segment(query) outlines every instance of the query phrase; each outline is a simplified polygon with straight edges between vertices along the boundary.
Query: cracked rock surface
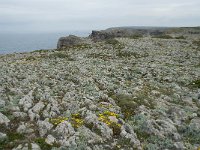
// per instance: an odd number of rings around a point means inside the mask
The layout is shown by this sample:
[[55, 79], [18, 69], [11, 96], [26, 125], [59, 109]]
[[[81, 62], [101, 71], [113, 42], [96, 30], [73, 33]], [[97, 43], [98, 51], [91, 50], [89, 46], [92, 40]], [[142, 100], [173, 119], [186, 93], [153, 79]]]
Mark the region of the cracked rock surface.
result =
[[80, 45], [59, 50], [53, 50], [49, 51], [43, 50], [26, 53], [2, 55], [0, 57], [0, 149], [26, 150], [30, 149], [37, 150], [86, 149], [84, 150], [121, 149], [127, 150], [140, 149], [158, 150], [163, 149], [173, 149], [177, 150], [188, 149], [194, 150], [200, 147], [200, 47], [194, 44], [194, 39], [190, 38], [184, 39], [163, 39], [146, 37], [141, 39], [121, 38], [117, 38], [117, 43], [112, 43], [100, 42], [94, 43], [90, 41], [86, 44]]

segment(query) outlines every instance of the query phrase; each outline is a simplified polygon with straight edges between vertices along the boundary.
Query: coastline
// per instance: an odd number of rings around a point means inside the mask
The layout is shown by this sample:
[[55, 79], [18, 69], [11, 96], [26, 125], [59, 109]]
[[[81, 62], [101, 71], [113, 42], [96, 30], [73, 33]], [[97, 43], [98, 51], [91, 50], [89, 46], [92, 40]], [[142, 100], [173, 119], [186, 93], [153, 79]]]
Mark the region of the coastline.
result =
[[81, 38], [72, 36], [65, 37], [61, 39], [58, 49], [48, 50], [39, 50], [32, 52], [8, 54], [0, 56], [0, 139], [2, 142], [0, 149], [18, 149], [22, 148], [49, 149], [79, 149], [84, 148], [89, 149], [147, 149], [150, 147], [156, 149], [198, 149], [200, 146], [200, 135], [199, 131], [200, 125], [200, 42], [198, 39], [199, 35], [194, 32], [190, 33], [174, 32], [167, 34], [154, 32], [159, 35], [150, 35], [143, 31], [144, 35], [140, 36], [138, 35], [123, 37], [112, 37], [115, 36], [125, 36], [128, 32], [114, 32], [96, 31], [87, 38]]

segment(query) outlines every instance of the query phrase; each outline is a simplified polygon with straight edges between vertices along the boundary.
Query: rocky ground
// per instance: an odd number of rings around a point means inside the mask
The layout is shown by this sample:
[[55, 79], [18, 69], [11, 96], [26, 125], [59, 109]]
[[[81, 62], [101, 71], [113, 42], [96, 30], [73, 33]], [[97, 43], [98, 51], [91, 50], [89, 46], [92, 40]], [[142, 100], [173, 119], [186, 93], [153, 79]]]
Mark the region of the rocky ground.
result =
[[0, 149], [26, 150], [30, 149], [37, 150], [63, 150], [67, 149], [72, 150], [76, 149], [89, 150], [117, 149], [160, 150], [165, 149], [180, 150], [187, 149], [194, 150], [200, 148], [200, 42], [193, 39], [167, 39], [146, 37], [137, 39], [131, 38], [120, 38], [103, 42], [84, 44], [77, 46], [70, 47], [59, 50], [53, 50], [49, 51], [43, 50], [27, 53], [3, 55], [0, 56]]

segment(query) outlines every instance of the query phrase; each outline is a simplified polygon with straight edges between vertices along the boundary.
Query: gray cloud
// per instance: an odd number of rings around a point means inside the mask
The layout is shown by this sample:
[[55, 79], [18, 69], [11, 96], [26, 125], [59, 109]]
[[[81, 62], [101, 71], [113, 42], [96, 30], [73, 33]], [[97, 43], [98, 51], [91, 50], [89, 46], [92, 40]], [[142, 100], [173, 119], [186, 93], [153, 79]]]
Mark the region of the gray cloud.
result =
[[142, 26], [200, 26], [200, 0], [150, 0], [103, 0], [42, 0], [2, 0], [0, 3], [0, 32], [55, 32], [75, 30], [81, 30], [102, 29], [113, 26], [135, 26], [133, 25]]

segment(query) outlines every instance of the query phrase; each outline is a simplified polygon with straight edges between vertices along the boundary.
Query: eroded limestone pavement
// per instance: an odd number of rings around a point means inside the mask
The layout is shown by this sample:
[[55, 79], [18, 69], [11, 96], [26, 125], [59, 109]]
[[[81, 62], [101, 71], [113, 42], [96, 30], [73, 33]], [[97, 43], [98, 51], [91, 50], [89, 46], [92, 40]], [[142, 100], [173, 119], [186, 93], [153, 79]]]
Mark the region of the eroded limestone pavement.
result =
[[118, 38], [119, 43], [111, 44], [100, 42], [76, 46], [60, 50], [44, 51], [37, 51], [29, 53], [2, 55], [0, 58], [0, 149], [26, 150], [31, 149], [37, 150], [52, 149], [84, 149], [88, 150], [117, 149], [181, 149], [197, 149], [200, 145], [200, 50], [198, 46], [194, 44], [192, 39], [164, 39], [144, 38], [138, 39], [122, 38]]

